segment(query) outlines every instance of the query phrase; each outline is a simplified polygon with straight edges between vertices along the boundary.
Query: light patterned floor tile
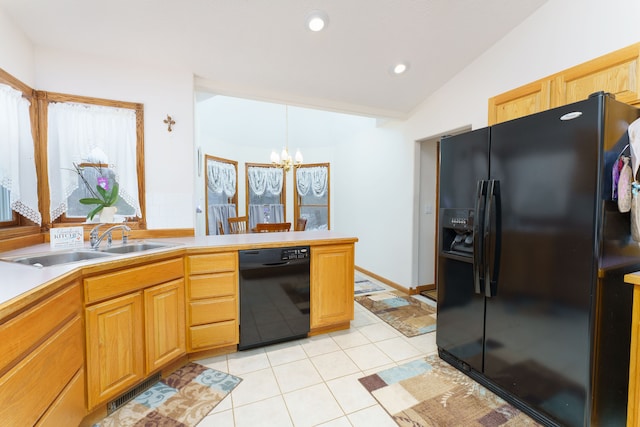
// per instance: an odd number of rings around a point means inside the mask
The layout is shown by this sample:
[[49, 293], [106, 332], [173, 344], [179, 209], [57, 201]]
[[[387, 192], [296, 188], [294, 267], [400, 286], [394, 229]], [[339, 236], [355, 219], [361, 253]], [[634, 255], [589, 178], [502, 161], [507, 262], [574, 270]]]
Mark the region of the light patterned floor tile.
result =
[[362, 346], [346, 349], [345, 352], [362, 371], [385, 365], [394, 362], [385, 353], [373, 344], [368, 344]]
[[330, 421], [326, 423], [319, 424], [318, 427], [352, 427], [352, 424], [351, 424], [346, 416], [344, 416], [331, 421]]
[[217, 356], [198, 360], [197, 363], [198, 363], [212, 369], [222, 372], [229, 373], [227, 358], [225, 354], [221, 356]]
[[375, 342], [402, 336], [402, 334], [386, 324], [381, 321], [380, 322], [358, 328], [358, 331], [367, 337], [370, 341]]
[[414, 337], [408, 338], [407, 339], [408, 342], [422, 352], [425, 356], [434, 352], [437, 351], [436, 337], [437, 331], [436, 331]]
[[204, 418], [201, 422], [196, 425], [199, 427], [234, 427], [235, 425], [233, 412], [231, 409], [227, 409], [227, 410], [219, 412], [213, 412]]
[[291, 417], [296, 427], [308, 427], [313, 426], [341, 417], [344, 413], [326, 385], [322, 383], [307, 388], [284, 394], [284, 398]]
[[308, 358], [299, 341], [295, 341], [271, 346], [266, 349], [266, 353], [272, 367], [300, 360]]
[[330, 335], [325, 334], [308, 338], [303, 340], [301, 344], [306, 354], [311, 357], [336, 351], [341, 349], [340, 348]]
[[247, 373], [263, 369], [270, 367], [269, 361], [266, 355], [264, 348], [259, 348], [253, 350], [239, 351], [228, 355], [229, 374], [240, 376]]
[[422, 352], [410, 343], [403, 337], [398, 337], [387, 340], [375, 342], [375, 345], [394, 361], [399, 362], [420, 356]]
[[370, 407], [354, 413], [347, 416], [353, 427], [397, 427], [397, 425], [384, 409], [379, 404], [374, 406]]
[[354, 347], [370, 343], [370, 341], [361, 333], [356, 329], [351, 329], [347, 330], [341, 331], [331, 333], [330, 335], [338, 345], [340, 348], [345, 349]]
[[238, 427], [294, 427], [287, 407], [282, 396], [277, 396], [269, 399], [264, 400], [240, 407], [234, 408], [235, 426]]
[[323, 379], [309, 359], [305, 359], [283, 365], [277, 366], [273, 368], [274, 373], [282, 392], [285, 393], [303, 388], [323, 382]]
[[311, 358], [311, 360], [318, 371], [324, 380], [327, 381], [340, 377], [361, 372], [357, 365], [351, 360], [347, 354], [342, 351], [337, 351], [330, 353], [321, 355]]
[[243, 380], [231, 393], [233, 407], [245, 405], [281, 394], [281, 391], [271, 368], [261, 370], [243, 374], [242, 378]]
[[378, 403], [367, 390], [362, 385], [357, 379], [362, 378], [362, 374], [358, 373], [353, 375], [338, 378], [327, 382], [327, 385], [345, 413], [349, 414], [373, 405]]

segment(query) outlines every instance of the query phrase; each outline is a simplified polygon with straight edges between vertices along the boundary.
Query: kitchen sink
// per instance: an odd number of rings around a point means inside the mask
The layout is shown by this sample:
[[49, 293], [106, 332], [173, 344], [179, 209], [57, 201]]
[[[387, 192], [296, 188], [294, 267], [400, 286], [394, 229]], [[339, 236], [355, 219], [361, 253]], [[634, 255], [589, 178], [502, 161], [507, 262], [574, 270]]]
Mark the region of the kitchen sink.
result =
[[85, 250], [74, 250], [76, 251], [54, 252], [44, 254], [30, 255], [3, 259], [6, 261], [35, 266], [42, 267], [64, 264], [112, 256], [108, 253]]
[[102, 249], [98, 250], [103, 253], [116, 254], [121, 254], [132, 253], [149, 250], [170, 247], [175, 245], [162, 243], [142, 242], [137, 242], [133, 243], [125, 244]]

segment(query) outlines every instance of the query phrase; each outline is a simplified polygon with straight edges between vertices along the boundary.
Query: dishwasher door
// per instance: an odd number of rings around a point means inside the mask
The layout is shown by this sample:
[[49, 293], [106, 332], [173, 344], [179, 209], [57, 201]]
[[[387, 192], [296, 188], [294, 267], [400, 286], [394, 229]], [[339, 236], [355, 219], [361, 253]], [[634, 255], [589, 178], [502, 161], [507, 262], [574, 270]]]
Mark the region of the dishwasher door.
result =
[[242, 350], [307, 336], [310, 326], [309, 318], [310, 310], [310, 271], [309, 246], [297, 247], [275, 248], [239, 251], [240, 295], [240, 340], [238, 349]]

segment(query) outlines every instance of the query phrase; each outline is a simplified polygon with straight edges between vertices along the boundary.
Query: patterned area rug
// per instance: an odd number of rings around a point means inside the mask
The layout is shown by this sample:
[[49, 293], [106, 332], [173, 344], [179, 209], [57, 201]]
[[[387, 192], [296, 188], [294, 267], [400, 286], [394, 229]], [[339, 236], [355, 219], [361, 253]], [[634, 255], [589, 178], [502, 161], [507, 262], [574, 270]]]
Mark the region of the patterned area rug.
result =
[[354, 286], [354, 294], [359, 295], [357, 294], [369, 293], [384, 290], [385, 288], [377, 284], [376, 284], [365, 278], [360, 276], [356, 276]]
[[442, 360], [436, 354], [359, 379], [361, 383], [378, 401], [400, 427], [456, 427], [463, 426], [498, 427], [541, 426], [537, 422]]
[[412, 337], [434, 331], [436, 328], [436, 309], [435, 307], [411, 297], [399, 291], [389, 291], [363, 296], [356, 296], [354, 300], [363, 306], [400, 332], [408, 337]]
[[243, 380], [239, 378], [204, 366], [196, 363], [190, 363], [176, 371], [166, 378], [160, 381], [93, 427], [121, 427], [128, 426], [145, 427], [149, 426], [180, 427], [195, 426], [226, 396]]

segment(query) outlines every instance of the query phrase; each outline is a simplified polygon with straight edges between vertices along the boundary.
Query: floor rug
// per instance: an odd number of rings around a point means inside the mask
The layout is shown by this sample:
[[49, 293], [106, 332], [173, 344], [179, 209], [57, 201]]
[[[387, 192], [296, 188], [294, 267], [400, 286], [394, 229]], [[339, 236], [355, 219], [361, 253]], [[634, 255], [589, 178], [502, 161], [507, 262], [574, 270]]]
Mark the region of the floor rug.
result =
[[356, 296], [354, 300], [363, 306], [400, 332], [406, 336], [411, 337], [435, 331], [436, 327], [436, 309], [435, 307], [411, 297], [399, 291], [390, 291], [364, 296]]
[[232, 375], [208, 368], [196, 363], [189, 363], [157, 383], [141, 394], [98, 423], [94, 427], [154, 426], [171, 427], [180, 427], [195, 426], [225, 397], [243, 380]]
[[461, 426], [504, 427], [541, 426], [537, 422], [464, 374], [443, 361], [437, 355], [433, 355], [385, 370], [359, 379], [360, 383], [374, 396], [400, 427], [457, 427]]
[[356, 276], [354, 286], [354, 294], [359, 295], [357, 294], [362, 294], [385, 290], [385, 288], [377, 284], [376, 284], [365, 278], [360, 276]]

